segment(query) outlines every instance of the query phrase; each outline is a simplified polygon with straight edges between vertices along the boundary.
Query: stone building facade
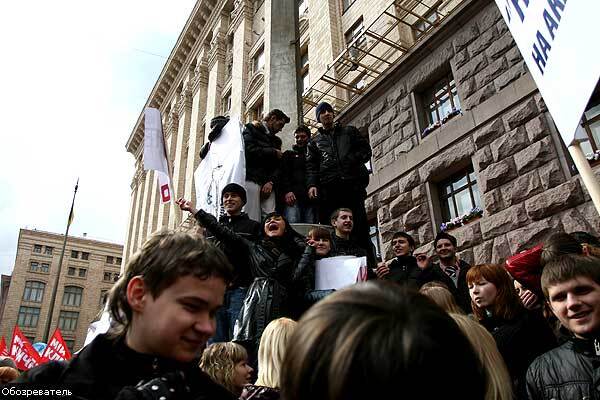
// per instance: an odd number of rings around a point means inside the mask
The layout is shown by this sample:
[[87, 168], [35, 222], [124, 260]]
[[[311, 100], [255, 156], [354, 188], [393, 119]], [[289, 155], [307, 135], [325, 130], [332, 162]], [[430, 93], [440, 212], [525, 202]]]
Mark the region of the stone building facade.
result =
[[[96, 319], [103, 306], [108, 291], [119, 276], [121, 268], [123, 245], [70, 236], [67, 240], [50, 327], [50, 336], [54, 331], [55, 327], [59, 327], [67, 345], [72, 350], [78, 350], [83, 345], [89, 324]], [[58, 265], [65, 235], [35, 230], [20, 229], [15, 264], [10, 281], [3, 312], [0, 321], [0, 336], [5, 336], [8, 345], [12, 337], [13, 327], [17, 324], [23, 333], [33, 343], [43, 340], [56, 277], [58, 273]]]
[[[459, 202], [463, 211], [477, 205], [484, 215], [448, 232], [457, 237], [461, 257], [470, 263], [501, 262], [508, 256], [539, 242], [550, 233], [560, 231], [585, 231], [600, 234], [600, 218], [583, 186], [540, 95], [494, 1], [467, 0], [439, 24], [379, 81], [345, 109], [339, 118], [345, 123], [355, 125], [369, 137], [373, 150], [373, 173], [368, 189], [367, 209], [372, 223], [377, 224], [384, 253], [389, 252], [392, 233], [400, 230], [407, 231], [416, 239], [419, 252], [433, 253], [433, 239], [444, 222], [461, 215]], [[460, 112], [439, 126], [428, 129], [433, 106], [431, 93], [440, 89], [454, 99]], [[469, 196], [455, 197], [457, 187]], [[593, 99], [588, 108], [593, 108], [598, 102]]]
[[[173, 169], [175, 197], [196, 198], [192, 175], [200, 162], [198, 152], [209, 130], [210, 119], [217, 114], [239, 115], [244, 122], [259, 118], [262, 112], [277, 107], [292, 116], [292, 122], [282, 134], [285, 149], [291, 147], [291, 130], [301, 121], [315, 128], [314, 107], [323, 99], [333, 103], [341, 122], [357, 126], [369, 139], [373, 148], [372, 171], [367, 202], [373, 239], [387, 253], [393, 232], [404, 229], [413, 235], [422, 250], [431, 252], [432, 240], [442, 224], [477, 206], [483, 210], [483, 216], [451, 231], [458, 237], [462, 257], [471, 262], [498, 261], [557, 230], [585, 230], [598, 233], [600, 220], [583, 187], [539, 93], [493, 0], [199, 0], [146, 103], [160, 109], [163, 115], [166, 142]], [[172, 204], [160, 205], [154, 173], [142, 171], [143, 114], [141, 114], [126, 146], [136, 159], [136, 171], [132, 181], [131, 206], [124, 257], [130, 256], [152, 232], [161, 227], [185, 228], [184, 215]]]

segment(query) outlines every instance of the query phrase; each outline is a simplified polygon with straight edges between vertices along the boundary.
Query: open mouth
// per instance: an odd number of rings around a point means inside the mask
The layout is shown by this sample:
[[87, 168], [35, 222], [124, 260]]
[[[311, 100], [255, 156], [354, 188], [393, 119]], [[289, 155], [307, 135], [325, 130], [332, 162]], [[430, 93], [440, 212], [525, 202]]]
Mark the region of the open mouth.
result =
[[267, 226], [268, 231], [275, 231], [279, 229], [279, 225], [275, 222], [271, 222], [273, 223], [269, 223]]

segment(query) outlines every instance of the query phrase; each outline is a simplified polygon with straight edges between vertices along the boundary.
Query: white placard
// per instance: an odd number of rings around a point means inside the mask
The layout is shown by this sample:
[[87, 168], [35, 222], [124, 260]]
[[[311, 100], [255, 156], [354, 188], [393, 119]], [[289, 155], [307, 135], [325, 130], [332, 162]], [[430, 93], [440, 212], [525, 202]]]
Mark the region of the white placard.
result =
[[158, 181], [159, 196], [162, 203], [166, 203], [171, 200], [172, 188], [166, 151], [164, 140], [160, 111], [155, 108], [147, 107], [144, 112], [145, 116], [144, 123], [144, 148], [143, 161], [145, 170], [154, 170]]
[[600, 15], [600, 0], [495, 0], [521, 52], [566, 145], [570, 145], [575, 136], [575, 132], [586, 106], [600, 76], [600, 53], [598, 49], [598, 39], [600, 35], [600, 25], [597, 20]]
[[341, 256], [329, 257], [316, 261], [315, 266], [315, 289], [318, 290], [338, 289], [366, 280], [366, 274], [367, 262], [366, 257]]

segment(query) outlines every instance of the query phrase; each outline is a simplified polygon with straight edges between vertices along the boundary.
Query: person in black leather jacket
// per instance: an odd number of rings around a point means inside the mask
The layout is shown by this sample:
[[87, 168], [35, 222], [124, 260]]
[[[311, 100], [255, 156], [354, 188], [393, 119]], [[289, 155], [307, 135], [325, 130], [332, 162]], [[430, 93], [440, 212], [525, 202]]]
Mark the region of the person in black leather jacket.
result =
[[393, 235], [392, 242], [392, 247], [395, 257], [387, 261], [379, 263], [376, 270], [377, 278], [384, 279], [400, 284], [406, 285], [416, 290], [419, 290], [419, 278], [421, 271], [417, 264], [417, 260], [412, 254], [415, 247], [415, 241], [407, 232], [398, 232]]
[[279, 180], [282, 141], [276, 134], [282, 130], [286, 123], [290, 122], [289, 117], [280, 110], [274, 109], [269, 112], [262, 121], [256, 121], [246, 124], [243, 131], [246, 167], [246, 181], [244, 186], [247, 192], [247, 203], [244, 209], [251, 219], [260, 221], [264, 215], [275, 210], [275, 187]]
[[111, 289], [109, 310], [112, 320], [110, 332], [98, 336], [68, 362], [51, 361], [27, 371], [18, 379], [17, 383], [54, 384], [70, 390], [75, 399], [121, 400], [140, 399], [168, 400], [175, 399], [193, 400], [208, 399], [234, 400], [235, 396], [209, 378], [198, 366], [198, 357], [210, 336], [214, 333], [214, 314], [221, 305], [227, 282], [232, 279], [232, 268], [222, 252], [199, 236], [184, 232], [162, 231], [151, 236], [128, 262], [126, 272]]
[[559, 347], [541, 355], [530, 364], [526, 377], [528, 395], [530, 400], [552, 399], [600, 399], [599, 377], [600, 373], [600, 258], [576, 255], [564, 255], [546, 264], [542, 276], [542, 290], [553, 312], [560, 321], [566, 334], [566, 342]]
[[214, 216], [202, 210], [196, 210], [188, 200], [180, 199], [176, 202], [182, 210], [193, 213], [198, 222], [209, 230], [228, 247], [247, 257], [247, 266], [253, 278], [244, 301], [241, 311], [236, 320], [232, 340], [242, 344], [247, 348], [251, 365], [256, 371], [256, 353], [263, 330], [268, 323], [276, 318], [289, 316], [291, 309], [290, 301], [293, 288], [292, 278], [297, 262], [302, 254], [306, 245], [302, 236], [295, 231], [286, 221], [284, 217], [276, 213], [267, 214], [263, 222], [263, 232], [262, 237], [258, 242], [253, 242], [227, 228], [219, 223]]
[[375, 259], [374, 250], [370, 241], [369, 231], [364, 203], [366, 196], [366, 190], [369, 180], [369, 174], [365, 164], [371, 159], [372, 151], [367, 138], [361, 135], [357, 128], [350, 126], [343, 126], [334, 123], [334, 112], [332, 107], [329, 103], [323, 102], [318, 105], [316, 112], [317, 120], [323, 124], [308, 146], [307, 163], [307, 178], [309, 190], [309, 199], [319, 199], [319, 218], [321, 224], [329, 224], [331, 215], [337, 208], [349, 208], [353, 211], [355, 228], [353, 235], [359, 244], [373, 254], [370, 258]]

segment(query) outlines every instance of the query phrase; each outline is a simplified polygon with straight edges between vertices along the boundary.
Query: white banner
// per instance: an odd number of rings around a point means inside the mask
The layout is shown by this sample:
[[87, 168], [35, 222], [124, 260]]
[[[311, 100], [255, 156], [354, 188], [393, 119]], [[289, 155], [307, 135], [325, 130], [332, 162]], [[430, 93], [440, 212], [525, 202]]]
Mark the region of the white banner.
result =
[[367, 273], [367, 262], [366, 257], [341, 256], [329, 257], [316, 261], [315, 266], [315, 290], [339, 289], [362, 281], [366, 281]]
[[218, 218], [220, 213], [221, 201], [221, 192], [224, 186], [230, 183], [236, 183], [245, 187], [245, 162], [244, 143], [242, 135], [242, 125], [237, 117], [232, 116], [229, 121], [223, 128], [219, 137], [212, 142], [208, 153], [199, 165], [194, 176], [197, 196], [196, 201], [196, 208], [202, 209]]
[[144, 153], [143, 157], [145, 170], [154, 170], [157, 177], [161, 202], [166, 203], [170, 201], [173, 192], [171, 183], [162, 127], [161, 115], [159, 109], [147, 107], [144, 112], [145, 116], [144, 122], [145, 126], [144, 137]]
[[597, 46], [600, 35], [600, 25], [598, 21], [600, 14], [600, 0], [529, 0], [495, 0], [523, 56], [566, 145], [570, 145], [575, 136], [575, 132], [586, 106], [600, 76], [600, 53]]

